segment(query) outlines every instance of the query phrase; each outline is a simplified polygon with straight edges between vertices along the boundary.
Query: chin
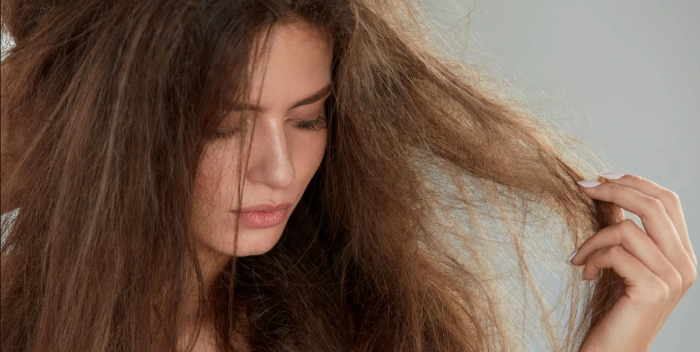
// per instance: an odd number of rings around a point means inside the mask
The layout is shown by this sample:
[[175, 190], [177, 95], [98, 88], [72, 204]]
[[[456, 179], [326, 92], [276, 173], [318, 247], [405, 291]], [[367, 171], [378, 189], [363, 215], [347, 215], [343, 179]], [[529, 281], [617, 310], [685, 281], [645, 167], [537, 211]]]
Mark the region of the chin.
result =
[[[280, 225], [279, 230], [277, 227], [262, 229], [246, 229], [242, 231], [238, 240], [238, 250], [236, 256], [241, 257], [260, 255], [267, 253], [277, 244], [283, 231], [284, 227]], [[230, 255], [233, 255], [232, 250]]]

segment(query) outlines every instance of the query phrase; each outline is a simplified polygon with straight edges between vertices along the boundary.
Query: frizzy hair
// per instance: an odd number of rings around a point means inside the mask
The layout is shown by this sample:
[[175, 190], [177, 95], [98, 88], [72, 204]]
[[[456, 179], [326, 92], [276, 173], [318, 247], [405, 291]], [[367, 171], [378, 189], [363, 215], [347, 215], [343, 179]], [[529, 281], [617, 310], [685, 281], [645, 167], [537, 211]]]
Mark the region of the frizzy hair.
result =
[[[564, 154], [577, 142], [493, 91], [484, 77], [465, 62], [441, 55], [421, 29], [415, 6], [406, 1], [320, 0], [85, 0], [81, 1], [1, 0], [2, 24], [15, 43], [2, 63], [2, 213], [19, 208], [10, 230], [3, 219], [1, 323], [2, 351], [175, 351], [180, 335], [176, 325], [189, 263], [194, 263], [201, 286], [202, 280], [189, 232], [193, 185], [201, 153], [227, 102], [246, 96], [254, 53], [274, 25], [304, 20], [333, 42], [332, 93], [327, 102], [328, 142], [324, 158], [288, 223], [278, 244], [264, 255], [236, 258], [219, 276], [198, 317], [212, 316], [219, 351], [236, 351], [235, 336], [245, 335], [253, 351], [500, 351], [521, 349], [528, 333], [511, 323], [518, 313], [510, 308], [500, 283], [502, 263], [494, 253], [510, 247], [523, 295], [535, 298], [522, 312], [534, 307], [547, 350], [574, 351], [622, 292], [620, 278], [609, 270], [593, 284], [581, 284], [579, 269], [566, 266], [562, 259], [593, 232], [615, 222], [610, 204], [589, 199], [575, 184], [594, 168], [582, 158], [573, 159]], [[550, 306], [538, 283], [533, 263], [544, 263], [546, 249], [561, 254], [565, 281], [557, 306]], [[524, 225], [534, 226], [541, 254], [529, 247]], [[498, 229], [487, 222], [494, 219], [504, 227], [504, 242], [497, 238]], [[552, 313], [564, 303], [564, 316]], [[551, 228], [558, 218], [565, 229]]]

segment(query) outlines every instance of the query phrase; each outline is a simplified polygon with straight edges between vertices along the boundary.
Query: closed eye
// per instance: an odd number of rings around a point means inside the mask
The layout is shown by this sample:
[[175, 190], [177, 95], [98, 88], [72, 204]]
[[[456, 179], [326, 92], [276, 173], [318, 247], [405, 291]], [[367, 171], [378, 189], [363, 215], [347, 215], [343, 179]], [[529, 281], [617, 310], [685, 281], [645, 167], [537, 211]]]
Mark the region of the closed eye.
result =
[[[305, 130], [314, 131], [319, 131], [328, 128], [327, 123], [327, 119], [323, 113], [321, 113], [316, 120], [300, 120], [296, 122], [296, 126], [301, 129]], [[216, 134], [217, 138], [221, 138], [225, 139], [235, 137], [240, 131], [242, 126], [239, 122], [239, 124], [232, 128], [221, 131], [217, 131]]]

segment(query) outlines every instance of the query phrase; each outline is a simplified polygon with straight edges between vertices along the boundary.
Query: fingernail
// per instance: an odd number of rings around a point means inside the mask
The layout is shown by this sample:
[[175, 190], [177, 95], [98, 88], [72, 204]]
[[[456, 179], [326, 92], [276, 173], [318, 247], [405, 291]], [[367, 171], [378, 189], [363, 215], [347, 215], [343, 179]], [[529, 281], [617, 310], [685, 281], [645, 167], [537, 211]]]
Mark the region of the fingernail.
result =
[[601, 182], [589, 180], [584, 180], [580, 181], [577, 181], [577, 182], [580, 186], [588, 188], [593, 187], [595, 187], [601, 184]]
[[601, 270], [598, 275], [597, 278], [598, 279], [600, 279], [602, 277], [603, 271], [604, 270]]
[[606, 172], [599, 175], [602, 176], [606, 178], [607, 179], [619, 179], [625, 175], [625, 174], [613, 172]]
[[567, 260], [567, 262], [571, 263], [572, 258], [576, 255], [580, 247], [577, 247], [573, 253], [571, 254]]

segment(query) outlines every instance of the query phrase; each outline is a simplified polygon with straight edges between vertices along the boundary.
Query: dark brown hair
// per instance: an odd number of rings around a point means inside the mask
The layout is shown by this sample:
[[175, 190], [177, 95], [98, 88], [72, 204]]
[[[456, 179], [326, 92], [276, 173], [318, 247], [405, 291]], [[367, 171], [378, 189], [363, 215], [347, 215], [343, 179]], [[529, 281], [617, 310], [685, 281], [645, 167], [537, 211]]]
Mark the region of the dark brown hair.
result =
[[[219, 276], [205, 307], [214, 319], [219, 351], [235, 350], [234, 336], [244, 335], [254, 351], [496, 351], [517, 349], [535, 338], [512, 322], [534, 310], [546, 350], [574, 350], [621, 293], [620, 278], [610, 271], [592, 285], [581, 284], [579, 269], [565, 265], [564, 257], [594, 231], [614, 223], [612, 210], [604, 203], [590, 200], [574, 183], [595, 171], [583, 157], [569, 154], [586, 148], [500, 94], [481, 71], [436, 49], [419, 25], [419, 13], [404, 1], [314, 0], [247, 1], [201, 0], [78, 1], [2, 0], [2, 26], [16, 43], [2, 63], [2, 213], [19, 208], [10, 232], [3, 219], [1, 351], [135, 351], [174, 350], [178, 341], [177, 319], [189, 262], [197, 264], [188, 228], [193, 185], [200, 155], [225, 103], [246, 96], [253, 51], [272, 26], [292, 20], [306, 21], [328, 35], [334, 46], [332, 74], [333, 92], [328, 101], [328, 147], [322, 163], [290, 219], [279, 243], [265, 255], [237, 258]], [[553, 306], [537, 283], [538, 275], [561, 269], [562, 290]], [[509, 291], [502, 280], [512, 268], [521, 288]], [[538, 268], [557, 255], [562, 260], [548, 271]]]

